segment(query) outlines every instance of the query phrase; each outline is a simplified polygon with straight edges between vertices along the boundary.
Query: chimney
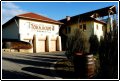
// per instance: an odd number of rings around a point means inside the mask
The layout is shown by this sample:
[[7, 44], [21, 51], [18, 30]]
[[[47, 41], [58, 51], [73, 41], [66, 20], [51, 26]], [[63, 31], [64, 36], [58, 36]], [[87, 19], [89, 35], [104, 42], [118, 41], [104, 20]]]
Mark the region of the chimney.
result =
[[70, 16], [66, 16], [67, 21], [70, 21]]

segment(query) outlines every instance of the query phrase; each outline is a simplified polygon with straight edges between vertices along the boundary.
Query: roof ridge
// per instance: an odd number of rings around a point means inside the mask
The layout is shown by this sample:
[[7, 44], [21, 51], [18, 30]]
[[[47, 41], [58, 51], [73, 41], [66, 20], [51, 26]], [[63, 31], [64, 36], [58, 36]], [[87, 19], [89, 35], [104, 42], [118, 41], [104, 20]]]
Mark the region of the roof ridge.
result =
[[[23, 15], [27, 14], [25, 15], [29, 14], [33, 14], [39, 16], [41, 16], [52, 20], [54, 19], [49, 18], [46, 16], [40, 15], [42, 14], [38, 14], [31, 12], [27, 12], [29, 13], [23, 13], [25, 14], [16, 15], [19, 16]], [[54, 21], [56, 21], [55, 19]]]
[[16, 16], [16, 17], [27, 18], [31, 19], [40, 20], [51, 22], [58, 23], [60, 24], [62, 22], [46, 17], [48, 16], [42, 16], [44, 15], [33, 13], [34, 12], [29, 12], [27, 13], [21, 14]]
[[28, 14], [33, 12], [26, 12], [21, 14], [15, 15], [18, 16]]

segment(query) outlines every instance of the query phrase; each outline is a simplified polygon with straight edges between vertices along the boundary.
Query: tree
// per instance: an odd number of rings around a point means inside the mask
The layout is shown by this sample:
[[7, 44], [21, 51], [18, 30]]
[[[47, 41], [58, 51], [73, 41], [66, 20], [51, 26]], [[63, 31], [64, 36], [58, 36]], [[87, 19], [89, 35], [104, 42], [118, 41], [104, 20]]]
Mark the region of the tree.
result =
[[99, 53], [98, 52], [99, 46], [99, 42], [97, 36], [98, 35], [91, 35], [89, 40], [90, 46], [90, 53], [95, 54]]
[[[101, 67], [99, 75], [100, 78], [110, 78], [108, 79], [113, 78], [111, 79], [116, 78], [118, 78], [118, 34], [116, 30], [116, 29], [108, 33], [105, 33], [105, 37], [100, 40], [99, 54], [100, 62], [100, 67]], [[102, 75], [106, 74], [106, 76], [104, 76]], [[112, 23], [115, 24], [115, 23], [116, 22]], [[118, 26], [116, 25], [115, 25], [113, 26]]]

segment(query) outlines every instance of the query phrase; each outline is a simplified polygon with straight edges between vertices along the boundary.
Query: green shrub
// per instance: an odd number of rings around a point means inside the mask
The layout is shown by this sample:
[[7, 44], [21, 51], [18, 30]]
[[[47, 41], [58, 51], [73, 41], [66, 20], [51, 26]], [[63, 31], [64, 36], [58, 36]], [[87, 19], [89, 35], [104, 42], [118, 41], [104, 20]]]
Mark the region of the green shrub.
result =
[[75, 29], [73, 33], [68, 35], [66, 45], [66, 49], [67, 47], [66, 51], [65, 55], [66, 55], [68, 59], [73, 60], [74, 55], [76, 52], [80, 52], [84, 53], [85, 51], [85, 37], [83, 33], [83, 32], [78, 29], [76, 29], [76, 31]]

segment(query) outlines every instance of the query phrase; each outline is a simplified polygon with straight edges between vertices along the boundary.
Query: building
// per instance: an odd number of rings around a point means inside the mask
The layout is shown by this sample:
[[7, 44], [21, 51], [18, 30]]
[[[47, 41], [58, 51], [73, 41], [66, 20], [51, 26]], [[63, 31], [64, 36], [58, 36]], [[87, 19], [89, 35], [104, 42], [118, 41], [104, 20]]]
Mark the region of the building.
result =
[[62, 23], [46, 17], [33, 13], [26, 13], [24, 14], [18, 15], [14, 17], [10, 20], [4, 24], [3, 23], [2, 30], [2, 37], [3, 41], [20, 41], [29, 42], [32, 46], [31, 52], [44, 52], [57, 51], [61, 51], [62, 47], [61, 49], [61, 37], [59, 35], [59, 30], [60, 26]]
[[[108, 6], [110, 7], [103, 8], [96, 10], [85, 13], [78, 15], [70, 17], [71, 16], [66, 16], [66, 18], [59, 21], [63, 23], [64, 23], [61, 27], [59, 33], [61, 37], [62, 41], [62, 47], [64, 51], [66, 49], [65, 45], [66, 45], [67, 36], [70, 34], [75, 34], [73, 33], [76, 28], [83, 31], [86, 35], [88, 40], [90, 39], [88, 38], [92, 35], [97, 35], [99, 41], [102, 35], [103, 37], [104, 33], [109, 32], [113, 30], [113, 23], [112, 25], [113, 20], [112, 17], [113, 19], [112, 15], [113, 17], [115, 13], [116, 15], [116, 8], [113, 4], [113, 6]], [[107, 16], [107, 21], [105, 21], [107, 22], [103, 21], [105, 16]]]

